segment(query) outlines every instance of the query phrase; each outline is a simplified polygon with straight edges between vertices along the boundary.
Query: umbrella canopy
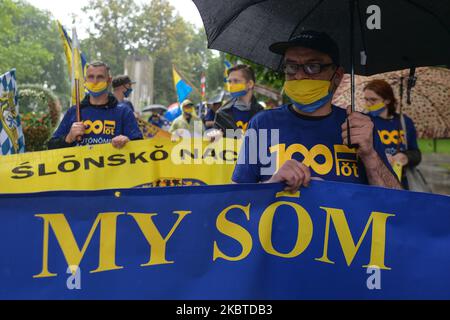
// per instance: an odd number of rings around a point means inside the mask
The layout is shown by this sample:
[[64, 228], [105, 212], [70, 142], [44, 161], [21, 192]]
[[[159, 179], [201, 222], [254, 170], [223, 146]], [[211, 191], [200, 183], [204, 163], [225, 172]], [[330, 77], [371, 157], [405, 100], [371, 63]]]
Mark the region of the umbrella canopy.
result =
[[[230, 0], [226, 1], [208, 0], [194, 0], [203, 20], [210, 48], [230, 53], [276, 70], [280, 70], [282, 57], [270, 52], [268, 48], [273, 43], [287, 40], [305, 30], [314, 30], [328, 33], [340, 46], [341, 63], [348, 72], [352, 66], [350, 45], [352, 37], [354, 41], [355, 73], [362, 75], [368, 75], [420, 66], [446, 65], [450, 63], [450, 7], [447, 0], [308, 0]], [[350, 33], [351, 12], [353, 12], [354, 27]]]
[[162, 105], [154, 104], [155, 105], [150, 105], [143, 108], [142, 111], [143, 113], [148, 112], [155, 112], [162, 113], [167, 112], [168, 108]]
[[224, 90], [221, 90], [218, 94], [208, 101], [207, 103], [210, 104], [220, 103], [231, 99], [231, 97], [230, 93]]
[[[415, 124], [419, 138], [450, 138], [450, 110], [449, 106], [450, 96], [450, 70], [445, 68], [430, 68], [426, 67], [416, 69], [417, 80], [416, 85], [411, 92], [411, 104], [407, 104], [407, 96], [406, 89], [404, 92], [402, 108], [404, 113], [411, 117]], [[408, 78], [409, 70], [398, 71], [386, 73], [369, 77], [359, 76], [356, 77], [356, 86], [361, 89], [356, 92], [357, 100], [356, 109], [360, 111], [364, 111], [363, 88], [369, 82], [376, 79], [382, 79], [388, 82], [392, 86], [397, 99], [399, 99], [401, 77]], [[350, 77], [346, 75], [336, 93], [333, 104], [344, 107], [351, 104]]]

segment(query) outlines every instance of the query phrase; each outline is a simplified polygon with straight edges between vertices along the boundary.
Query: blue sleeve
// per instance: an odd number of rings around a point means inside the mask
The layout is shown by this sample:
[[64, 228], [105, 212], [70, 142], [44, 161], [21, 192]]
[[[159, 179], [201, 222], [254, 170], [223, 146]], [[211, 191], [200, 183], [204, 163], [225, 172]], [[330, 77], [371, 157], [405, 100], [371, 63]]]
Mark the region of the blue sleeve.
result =
[[207, 113], [204, 119], [206, 121], [214, 121], [215, 119], [215, 113], [210, 109], [208, 109]]
[[130, 101], [126, 100], [122, 100], [124, 101], [118, 103], [118, 106], [123, 106], [121, 107], [129, 108], [134, 112], [135, 110], [133, 105]]
[[[254, 121], [250, 121], [249, 128], [246, 133], [243, 141], [237, 163], [233, 172], [232, 181], [236, 183], [257, 183], [262, 180], [261, 173], [261, 167], [258, 159], [257, 163], [250, 163], [249, 150], [255, 150], [250, 146], [250, 142], [260, 144], [256, 141], [252, 141], [255, 139], [250, 139], [249, 135], [250, 129], [254, 129], [257, 133], [257, 127]], [[260, 152], [257, 150], [258, 146], [256, 146], [257, 156]]]
[[69, 133], [71, 129], [72, 125], [75, 121], [75, 117], [74, 116], [76, 111], [76, 107], [71, 107], [66, 113], [63, 119], [57, 129], [54, 133], [52, 137], [53, 138], [59, 138], [66, 137]]
[[138, 140], [143, 139], [143, 136], [141, 131], [140, 130], [137, 122], [133, 112], [130, 108], [126, 107], [124, 109], [124, 113], [122, 118], [123, 122], [123, 132], [122, 134], [127, 137], [131, 140]]
[[408, 150], [418, 150], [417, 137], [417, 133], [413, 122], [410, 118], [405, 116], [406, 130], [408, 145]]

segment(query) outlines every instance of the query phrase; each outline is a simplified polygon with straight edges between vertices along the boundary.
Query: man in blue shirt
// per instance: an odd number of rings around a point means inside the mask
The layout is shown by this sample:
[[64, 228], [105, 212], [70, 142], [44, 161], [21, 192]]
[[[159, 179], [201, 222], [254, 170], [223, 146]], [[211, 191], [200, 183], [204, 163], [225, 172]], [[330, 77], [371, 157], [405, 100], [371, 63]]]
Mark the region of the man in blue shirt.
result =
[[[401, 185], [391, 170], [378, 137], [374, 133], [374, 125], [369, 117], [360, 113], [342, 109], [331, 104], [332, 98], [344, 75], [344, 70], [339, 63], [339, 50], [337, 45], [327, 34], [313, 31], [306, 31], [286, 42], [275, 43], [270, 47], [270, 51], [284, 56], [283, 70], [286, 76], [284, 91], [292, 102], [277, 109], [264, 111], [255, 116], [250, 122], [233, 176], [233, 181], [237, 183], [246, 183], [267, 182], [272, 183], [283, 182], [287, 185], [286, 190], [293, 192], [304, 186], [308, 186], [312, 177], [327, 180], [374, 185], [400, 189]], [[349, 134], [352, 143], [358, 145], [358, 149], [351, 149], [347, 144]], [[347, 126], [347, 118], [350, 124], [350, 133]]]
[[207, 104], [207, 112], [203, 120], [205, 125], [206, 129], [210, 129], [214, 127], [214, 122], [217, 111], [222, 107], [222, 99], [223, 93], [221, 93], [213, 98], [213, 99], [209, 100]]
[[134, 107], [131, 101], [127, 100], [133, 91], [133, 87], [132, 87], [136, 82], [131, 80], [129, 76], [125, 75], [121, 75], [116, 77], [112, 80], [113, 95], [114, 94], [120, 105], [123, 105], [129, 107], [134, 113], [135, 111]]
[[[254, 91], [256, 83], [255, 73], [251, 67], [247, 65], [237, 65], [228, 70], [228, 83], [229, 91], [233, 99], [220, 108], [216, 114], [214, 127], [221, 130], [227, 136], [227, 130], [233, 130], [233, 137], [235, 137], [237, 129], [244, 134], [248, 126], [249, 120], [259, 112], [263, 110], [263, 107], [259, 104], [254, 96]], [[239, 133], [237, 136], [241, 136]]]
[[80, 115], [81, 121], [77, 122], [77, 110], [76, 106], [72, 106], [65, 115], [61, 123], [52, 137], [48, 144], [49, 149], [63, 148], [77, 146], [112, 143], [113, 147], [120, 149], [124, 147], [130, 140], [138, 140], [143, 138], [132, 110], [128, 107], [119, 105], [117, 100], [109, 91], [109, 87], [111, 83], [111, 77], [109, 73], [109, 68], [104, 62], [95, 62], [87, 66], [85, 87], [88, 91], [88, 93], [80, 105]]

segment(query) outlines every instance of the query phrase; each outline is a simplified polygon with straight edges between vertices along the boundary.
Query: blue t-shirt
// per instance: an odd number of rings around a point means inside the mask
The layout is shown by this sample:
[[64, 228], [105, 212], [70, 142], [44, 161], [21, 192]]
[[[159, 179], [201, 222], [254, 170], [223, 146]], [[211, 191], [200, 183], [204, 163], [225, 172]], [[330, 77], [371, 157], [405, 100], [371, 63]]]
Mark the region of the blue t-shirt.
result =
[[123, 101], [118, 103], [118, 105], [122, 105], [127, 107], [131, 109], [134, 113], [135, 110], [133, 105], [132, 102], [131, 102], [127, 100], [123, 100]]
[[206, 116], [204, 118], [205, 123], [207, 121], [214, 121], [215, 119], [215, 112], [212, 110], [208, 108]]
[[[111, 143], [112, 139], [117, 136], [122, 135], [126, 136], [131, 140], [136, 140], [144, 138], [139, 128], [133, 112], [128, 106], [119, 105], [115, 106], [100, 107], [88, 105], [80, 108], [81, 118], [86, 127], [85, 133], [82, 138], [82, 141], [77, 143], [77, 145], [90, 145]], [[70, 131], [73, 123], [76, 122], [76, 107], [72, 106], [66, 113], [61, 123], [56, 131], [53, 135], [54, 138], [66, 137]]]
[[[347, 119], [346, 111], [333, 105], [331, 114], [324, 117], [305, 117], [295, 112], [291, 106], [285, 105], [277, 109], [263, 111], [256, 115], [250, 122], [233, 176], [233, 181], [237, 183], [255, 183], [269, 180], [274, 173], [288, 160], [293, 159], [302, 162], [310, 168], [313, 177], [319, 177], [325, 180], [364, 184], [368, 184], [365, 168], [361, 160], [357, 157], [356, 150], [343, 145], [341, 126]], [[387, 166], [388, 162], [381, 144], [374, 131], [374, 148]], [[270, 130], [278, 129], [278, 135]], [[257, 141], [256, 145], [249, 141]], [[263, 139], [265, 134], [269, 139]], [[259, 135], [259, 139], [254, 137]]]
[[[385, 153], [390, 155], [394, 155], [400, 151], [407, 151], [405, 140], [405, 133], [401, 127], [400, 116], [396, 115], [393, 119], [384, 119], [380, 117], [372, 117], [376, 130], [381, 141], [385, 149]], [[406, 134], [406, 139], [408, 143], [408, 150], [418, 150], [417, 140], [417, 136], [413, 121], [408, 117], [404, 116], [405, 120]]]
[[251, 112], [249, 111], [242, 111], [238, 109], [233, 106], [232, 109], [232, 115], [236, 125], [238, 128], [243, 130], [244, 133], [247, 130], [249, 122], [251, 118]]

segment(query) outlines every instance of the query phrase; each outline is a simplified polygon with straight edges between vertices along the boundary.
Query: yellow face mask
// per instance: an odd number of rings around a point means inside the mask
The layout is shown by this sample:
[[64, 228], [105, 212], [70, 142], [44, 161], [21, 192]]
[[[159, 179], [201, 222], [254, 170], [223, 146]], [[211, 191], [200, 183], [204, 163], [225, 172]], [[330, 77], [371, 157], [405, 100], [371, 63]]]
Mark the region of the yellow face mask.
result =
[[184, 107], [183, 109], [184, 113], [192, 114], [194, 112], [194, 108], [192, 107]]
[[366, 110], [367, 109], [370, 116], [374, 117], [378, 117], [383, 113], [386, 108], [386, 106], [384, 102], [382, 102], [375, 105], [370, 106], [366, 106]]
[[108, 83], [106, 82], [101, 82], [95, 83], [87, 82], [85, 83], [85, 87], [89, 92], [89, 93], [95, 97], [95, 96], [99, 96], [103, 94], [107, 91], [108, 87]]
[[232, 96], [234, 98], [238, 98], [246, 95], [248, 91], [246, 85], [247, 84], [239, 83], [233, 84], [229, 83], [228, 86], [228, 90]]
[[385, 103], [383, 102], [370, 106], [366, 106], [366, 109], [370, 112], [374, 112], [379, 111], [379, 110], [384, 108], [385, 107]]
[[314, 80], [307, 79], [303, 80], [293, 80], [285, 82], [284, 89], [288, 97], [295, 102], [302, 105], [309, 105], [314, 103], [327, 97], [330, 93], [331, 82], [324, 80]]
[[238, 83], [234, 84], [229, 83], [228, 86], [228, 91], [231, 93], [235, 93], [243, 91], [246, 91], [246, 85], [242, 83]]

